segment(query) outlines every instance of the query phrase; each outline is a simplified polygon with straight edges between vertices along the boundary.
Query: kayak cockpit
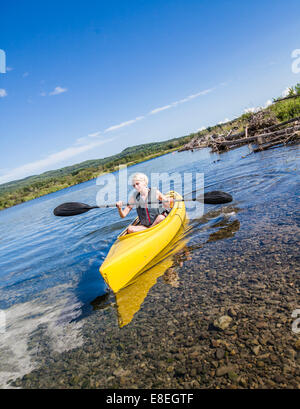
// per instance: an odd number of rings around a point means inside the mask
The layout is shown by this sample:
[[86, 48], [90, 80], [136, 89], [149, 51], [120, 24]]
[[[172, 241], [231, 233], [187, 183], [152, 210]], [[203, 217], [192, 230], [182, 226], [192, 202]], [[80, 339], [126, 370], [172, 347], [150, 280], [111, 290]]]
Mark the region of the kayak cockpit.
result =
[[[136, 226], [140, 225], [141, 224], [138, 216], [131, 224], [131, 225]], [[129, 226], [127, 226], [127, 227], [119, 236], [119, 238], [130, 234], [127, 230]]]

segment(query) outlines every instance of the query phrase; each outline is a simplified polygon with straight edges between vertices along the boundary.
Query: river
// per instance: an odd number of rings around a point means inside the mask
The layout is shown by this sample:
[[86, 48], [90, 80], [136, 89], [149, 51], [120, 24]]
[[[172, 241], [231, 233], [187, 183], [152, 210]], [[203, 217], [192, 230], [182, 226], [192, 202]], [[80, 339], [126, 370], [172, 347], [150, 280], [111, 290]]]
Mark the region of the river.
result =
[[[121, 220], [116, 209], [96, 209], [74, 217], [61, 218], [53, 216], [53, 209], [62, 202], [77, 201], [95, 205], [99, 186], [92, 180], [5, 210], [0, 212], [0, 307], [1, 311], [0, 356], [0, 384], [2, 388], [18, 387], [33, 388], [154, 388], [158, 387], [187, 388], [244, 387], [296, 387], [300, 386], [299, 355], [295, 346], [298, 335], [292, 331], [292, 312], [299, 308], [299, 164], [300, 146], [283, 147], [254, 154], [245, 146], [219, 155], [211, 153], [207, 149], [169, 154], [129, 167], [128, 174], [157, 172], [204, 173], [205, 191], [222, 190], [233, 195], [233, 202], [225, 205], [204, 205], [204, 215], [193, 216], [169, 250], [164, 254], [128, 288], [116, 295], [109, 291], [99, 272], [99, 268], [117, 236], [133, 218], [132, 214]], [[229, 317], [230, 324], [226, 329], [217, 328], [216, 320], [222, 316]]]

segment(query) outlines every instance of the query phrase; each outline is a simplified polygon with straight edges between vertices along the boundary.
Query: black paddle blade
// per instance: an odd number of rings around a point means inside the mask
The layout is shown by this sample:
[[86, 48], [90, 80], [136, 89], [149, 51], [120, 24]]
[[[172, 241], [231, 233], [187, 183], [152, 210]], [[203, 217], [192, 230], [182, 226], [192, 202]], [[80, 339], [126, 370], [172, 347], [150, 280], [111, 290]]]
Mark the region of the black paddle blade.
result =
[[212, 191], [210, 192], [204, 193], [204, 203], [209, 204], [219, 204], [228, 203], [232, 201], [233, 199], [231, 195], [227, 193], [220, 191]]
[[97, 206], [90, 206], [86, 204], [78, 202], [68, 202], [60, 205], [55, 208], [53, 212], [55, 216], [71, 216], [84, 213], [90, 210], [91, 209], [99, 207]]

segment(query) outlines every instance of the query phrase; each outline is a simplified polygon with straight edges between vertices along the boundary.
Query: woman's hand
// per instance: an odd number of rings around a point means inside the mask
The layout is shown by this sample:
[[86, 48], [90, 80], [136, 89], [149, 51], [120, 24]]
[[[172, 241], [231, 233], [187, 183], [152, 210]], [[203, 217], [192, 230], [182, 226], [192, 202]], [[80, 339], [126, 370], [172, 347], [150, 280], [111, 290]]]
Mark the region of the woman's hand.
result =
[[118, 201], [117, 203], [116, 201], [116, 206], [118, 209], [120, 217], [123, 218], [127, 216], [128, 214], [132, 209], [133, 208], [129, 205], [125, 206], [124, 210], [122, 210], [123, 203], [122, 201]]
[[172, 197], [166, 197], [164, 202], [163, 203], [164, 208], [168, 209], [170, 208], [172, 209], [174, 205], [174, 198]]
[[174, 204], [174, 198], [172, 197], [167, 197], [161, 193], [161, 192], [157, 190], [157, 200], [161, 201], [165, 209], [173, 208]]
[[123, 205], [123, 202], [122, 201], [118, 201], [117, 203], [116, 201], [116, 207], [119, 209], [121, 209]]

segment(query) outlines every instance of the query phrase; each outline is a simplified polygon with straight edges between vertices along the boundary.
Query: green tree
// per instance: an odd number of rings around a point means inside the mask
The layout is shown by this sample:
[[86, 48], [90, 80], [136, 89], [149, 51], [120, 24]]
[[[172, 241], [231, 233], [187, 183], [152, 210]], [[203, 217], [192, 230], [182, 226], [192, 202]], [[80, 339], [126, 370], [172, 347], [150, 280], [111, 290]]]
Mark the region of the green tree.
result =
[[290, 87], [288, 91], [288, 96], [294, 96], [295, 95], [295, 91], [294, 87]]

